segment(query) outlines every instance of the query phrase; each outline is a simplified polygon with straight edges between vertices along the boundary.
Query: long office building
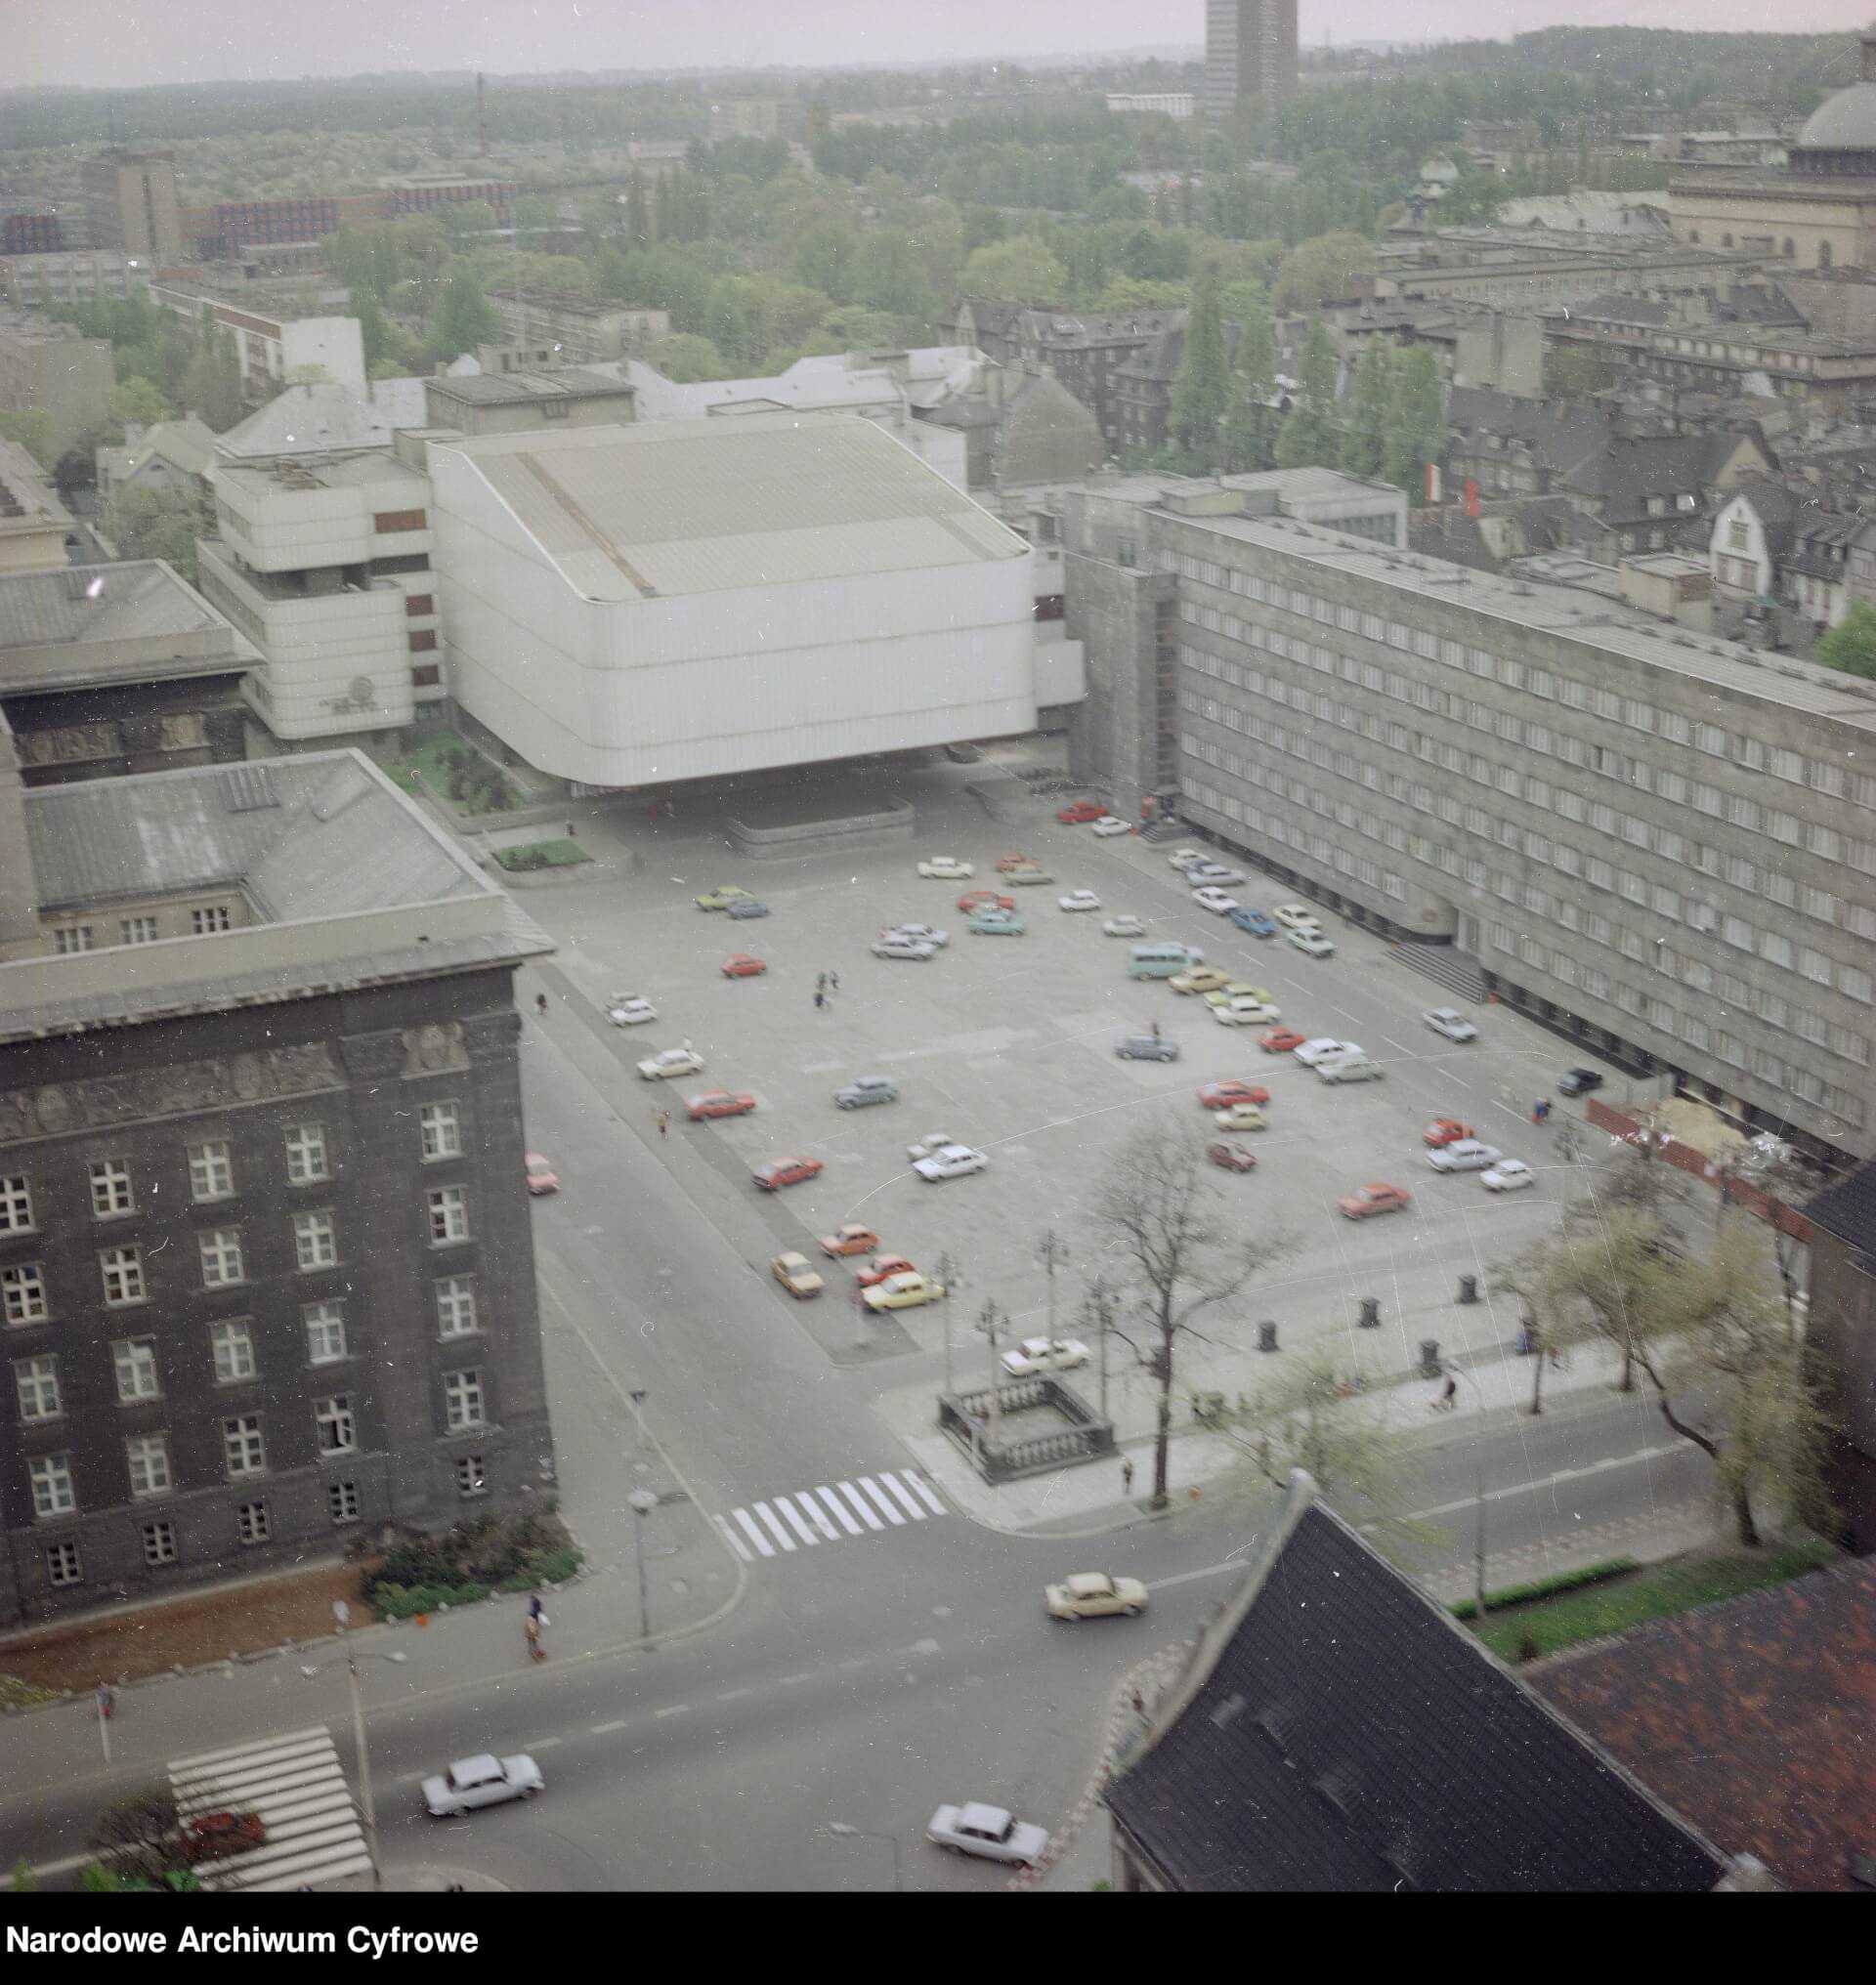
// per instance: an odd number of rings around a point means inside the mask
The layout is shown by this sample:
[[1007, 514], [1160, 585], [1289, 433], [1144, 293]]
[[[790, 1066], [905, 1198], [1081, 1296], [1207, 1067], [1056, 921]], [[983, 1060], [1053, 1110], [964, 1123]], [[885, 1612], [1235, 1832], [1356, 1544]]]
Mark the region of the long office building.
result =
[[1242, 116], [1268, 117], [1296, 92], [1298, 71], [1298, 0], [1207, 0], [1203, 100], [1207, 116], [1226, 123]]
[[[1661, 1077], [1836, 1164], [1876, 1153], [1869, 1079], [1876, 1003], [1876, 685], [1654, 622], [1599, 595], [1487, 575], [1292, 518], [1231, 514], [1231, 492], [1211, 484], [1146, 497], [1070, 491], [1064, 499], [1068, 632], [1085, 643], [1091, 707], [1136, 708], [1162, 737], [1160, 759], [1125, 769], [1172, 780], [1150, 797], [1288, 883], [1389, 937], [1450, 947], [1454, 970], [1623, 1067]], [[1140, 805], [1095, 740], [1083, 765], [1113, 786], [1116, 805]]]

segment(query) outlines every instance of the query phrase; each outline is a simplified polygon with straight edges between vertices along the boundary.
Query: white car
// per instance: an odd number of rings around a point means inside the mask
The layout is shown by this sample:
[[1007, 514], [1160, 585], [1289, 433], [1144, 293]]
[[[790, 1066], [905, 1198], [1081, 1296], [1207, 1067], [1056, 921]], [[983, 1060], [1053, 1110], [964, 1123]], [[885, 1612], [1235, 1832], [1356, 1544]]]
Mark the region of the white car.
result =
[[1333, 954], [1337, 947], [1319, 929], [1309, 928], [1292, 930], [1286, 933], [1287, 944], [1311, 957], [1325, 957]]
[[688, 1046], [663, 1050], [637, 1063], [637, 1071], [642, 1078], [650, 1080], [666, 1079], [680, 1076], [702, 1072], [704, 1067], [704, 1058]]
[[458, 1817], [478, 1808], [517, 1799], [530, 1799], [544, 1790], [544, 1780], [532, 1755], [518, 1754], [504, 1758], [484, 1754], [454, 1761], [444, 1774], [425, 1778], [422, 1789], [426, 1809], [434, 1818]]
[[1182, 847], [1172, 852], [1167, 859], [1170, 866], [1181, 872], [1192, 865], [1209, 859], [1202, 851], [1188, 847]]
[[1193, 899], [1196, 904], [1215, 914], [1223, 915], [1240, 907], [1237, 902], [1221, 888], [1208, 885], [1192, 890]]
[[1276, 907], [1271, 913], [1275, 921], [1288, 930], [1320, 929], [1320, 921], [1315, 912], [1303, 905], [1293, 903]]
[[1045, 1829], [1015, 1820], [1007, 1810], [980, 1803], [939, 1806], [927, 1826], [927, 1838], [951, 1850], [1000, 1862], [1026, 1866], [1035, 1864], [1047, 1845], [1048, 1836]]
[[922, 877], [932, 879], [971, 879], [974, 875], [974, 866], [949, 856], [935, 856], [917, 864], [917, 873]]
[[1477, 1038], [1477, 1028], [1454, 1008], [1439, 1008], [1427, 1012], [1423, 1017], [1425, 1024], [1448, 1040], [1456, 1042], [1469, 1042]]
[[1120, 1615], [1131, 1617], [1144, 1610], [1149, 1600], [1146, 1586], [1137, 1580], [1101, 1574], [1078, 1574], [1045, 1586], [1045, 1611], [1051, 1619], [1072, 1621]]
[[928, 961], [936, 955], [937, 947], [928, 942], [888, 933], [871, 946], [872, 953], [877, 957]]
[[1101, 907], [1099, 899], [1091, 890], [1081, 889], [1072, 891], [1058, 899], [1058, 906], [1064, 911], [1097, 911]]
[[1092, 830], [1095, 835], [1101, 837], [1109, 837], [1125, 834], [1131, 830], [1130, 823], [1115, 816], [1105, 816], [1092, 824]]
[[609, 1000], [607, 1010], [609, 1020], [614, 1026], [630, 1027], [650, 1023], [658, 1018], [657, 1010], [649, 1000], [636, 995], [614, 994]]
[[1471, 1170], [1484, 1171], [1499, 1163], [1503, 1155], [1498, 1149], [1476, 1139], [1462, 1139], [1427, 1153], [1428, 1161], [1432, 1168], [1444, 1172], [1454, 1172]]
[[1114, 938], [1139, 939], [1145, 935], [1145, 925], [1138, 916], [1129, 913], [1123, 913], [1105, 921], [1102, 927], [1105, 935]]
[[1214, 1019], [1221, 1025], [1234, 1026], [1274, 1024], [1281, 1021], [1281, 1010], [1273, 1004], [1244, 1000], [1209, 1007]]
[[1042, 1372], [1074, 1370], [1087, 1364], [1090, 1356], [1089, 1347], [1078, 1340], [1030, 1337], [1002, 1354], [1001, 1362], [1004, 1371], [1015, 1376], [1029, 1376]]
[[1501, 1159], [1498, 1163], [1480, 1174], [1481, 1183], [1486, 1189], [1495, 1193], [1531, 1187], [1537, 1183], [1537, 1174], [1526, 1162], [1513, 1159]]
[[1327, 1037], [1316, 1037], [1305, 1041], [1293, 1051], [1294, 1058], [1303, 1066], [1312, 1068], [1322, 1061], [1341, 1056], [1365, 1052], [1359, 1044]]
[[929, 945], [937, 949], [945, 948], [949, 942], [949, 932], [923, 923], [900, 923], [881, 935], [886, 938], [903, 939]]
[[1249, 879], [1244, 872], [1211, 861], [1204, 861], [1189, 867], [1186, 871], [1188, 881], [1196, 884], [1238, 885]]
[[989, 1161], [985, 1153], [960, 1145], [946, 1145], [914, 1163], [913, 1168], [920, 1177], [929, 1182], [970, 1174], [986, 1168]]
[[949, 1133], [933, 1132], [906, 1148], [908, 1161], [916, 1164], [918, 1161], [952, 1145], [956, 1142]]

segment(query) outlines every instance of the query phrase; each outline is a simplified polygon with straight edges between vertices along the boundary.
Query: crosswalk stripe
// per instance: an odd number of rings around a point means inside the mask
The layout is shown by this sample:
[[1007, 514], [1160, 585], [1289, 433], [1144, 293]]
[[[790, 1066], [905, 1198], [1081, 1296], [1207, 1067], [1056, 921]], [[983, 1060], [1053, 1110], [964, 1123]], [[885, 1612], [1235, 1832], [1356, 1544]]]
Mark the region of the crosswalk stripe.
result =
[[779, 1496], [774, 1499], [777, 1507], [787, 1518], [804, 1542], [810, 1545], [816, 1545], [821, 1540], [807, 1527], [790, 1499], [785, 1496]]
[[740, 1507], [733, 1512], [737, 1519], [762, 1555], [775, 1556], [775, 1548], [754, 1523], [746, 1510]]
[[819, 1486], [815, 1493], [849, 1535], [861, 1535], [861, 1530], [833, 1491], [825, 1486]]
[[745, 1562], [752, 1562], [752, 1554], [731, 1527], [727, 1519], [719, 1514], [712, 1518], [725, 1541], [735, 1553]]
[[875, 1531], [885, 1529], [884, 1525], [850, 1483], [843, 1481], [837, 1487], [870, 1529]]
[[816, 1498], [816, 1493], [804, 1490], [798, 1493], [798, 1499], [801, 1506], [820, 1533], [829, 1541], [838, 1541], [840, 1535], [830, 1522]]
[[926, 1520], [927, 1513], [907, 1492], [893, 1473], [883, 1471], [881, 1479], [893, 1493], [916, 1521]]
[[876, 1483], [871, 1477], [860, 1477], [858, 1482], [893, 1525], [904, 1526], [906, 1519], [880, 1491]]
[[753, 1506], [756, 1513], [785, 1550], [792, 1552], [799, 1547], [794, 1541], [777, 1520], [774, 1513], [766, 1502], [758, 1501]]
[[931, 1513], [941, 1515], [946, 1513], [946, 1506], [931, 1491], [919, 1474], [909, 1468], [903, 1471], [905, 1479], [928, 1506]]

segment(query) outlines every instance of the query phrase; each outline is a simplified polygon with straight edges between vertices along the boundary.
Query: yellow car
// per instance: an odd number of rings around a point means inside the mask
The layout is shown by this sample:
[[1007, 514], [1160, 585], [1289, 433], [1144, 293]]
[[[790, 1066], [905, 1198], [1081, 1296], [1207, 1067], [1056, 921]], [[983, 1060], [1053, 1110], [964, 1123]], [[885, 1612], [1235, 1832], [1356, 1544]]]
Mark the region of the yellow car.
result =
[[1247, 982], [1231, 981], [1205, 993], [1207, 1003], [1216, 1006], [1242, 1001], [1265, 1005], [1274, 1004], [1274, 996], [1268, 990]]
[[944, 1286], [913, 1270], [889, 1275], [884, 1281], [862, 1291], [862, 1298], [867, 1307], [875, 1312], [919, 1306], [944, 1297]]
[[826, 1286], [821, 1275], [815, 1271], [806, 1257], [797, 1252], [786, 1252], [773, 1258], [770, 1265], [772, 1275], [790, 1294], [798, 1298], [818, 1296]]
[[1219, 1131], [1240, 1130], [1260, 1130], [1267, 1127], [1267, 1119], [1262, 1109], [1258, 1106], [1247, 1103], [1240, 1103], [1214, 1113], [1213, 1127]]
[[1215, 967], [1200, 965], [1192, 967], [1171, 978], [1168, 983], [1172, 991], [1182, 994], [1205, 993], [1224, 988], [1231, 983], [1229, 973]]

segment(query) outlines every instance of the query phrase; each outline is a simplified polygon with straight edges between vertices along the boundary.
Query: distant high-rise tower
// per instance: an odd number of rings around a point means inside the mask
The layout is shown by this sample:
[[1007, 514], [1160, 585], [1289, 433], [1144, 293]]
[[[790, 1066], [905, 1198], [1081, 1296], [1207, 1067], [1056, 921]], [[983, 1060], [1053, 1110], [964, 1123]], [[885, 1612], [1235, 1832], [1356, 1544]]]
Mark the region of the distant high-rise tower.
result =
[[167, 151], [113, 148], [82, 165], [81, 184], [93, 247], [116, 249], [159, 267], [173, 267], [182, 261], [182, 235], [172, 152]]
[[1298, 0], [1207, 0], [1207, 21], [1204, 106], [1207, 115], [1215, 121], [1231, 121], [1243, 114], [1269, 115], [1296, 91], [1298, 70]]

